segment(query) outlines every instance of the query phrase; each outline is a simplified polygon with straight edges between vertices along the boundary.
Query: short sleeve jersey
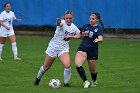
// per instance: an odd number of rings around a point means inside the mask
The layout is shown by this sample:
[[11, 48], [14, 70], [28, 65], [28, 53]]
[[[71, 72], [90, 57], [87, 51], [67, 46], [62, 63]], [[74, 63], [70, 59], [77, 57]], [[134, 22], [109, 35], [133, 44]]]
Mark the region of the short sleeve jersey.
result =
[[[2, 11], [4, 12], [1, 12], [0, 17], [0, 19], [6, 26], [11, 27], [9, 28], [13, 30], [13, 26], [12, 23], [14, 19], [16, 19], [14, 12], [10, 11], [11, 12]], [[6, 30], [6, 27], [5, 29], [2, 25], [0, 28], [2, 31]]]
[[80, 47], [89, 48], [99, 49], [98, 48], [98, 43], [94, 43], [94, 41], [98, 36], [102, 36], [103, 34], [103, 29], [99, 26], [94, 26], [94, 27], [89, 24], [87, 24], [83, 26], [83, 31], [88, 31], [88, 33], [89, 31], [88, 36], [84, 36], [82, 41], [80, 45]]
[[67, 35], [75, 35], [80, 33], [80, 31], [77, 26], [72, 23], [71, 24], [70, 26], [67, 25], [65, 21], [66, 20], [61, 20], [61, 22], [63, 26], [62, 27], [58, 26], [57, 26], [54, 37], [52, 38], [49, 44], [49, 46], [53, 47], [54, 48], [59, 50], [63, 50], [64, 48], [68, 48], [69, 50], [69, 42], [70, 40], [69, 39], [65, 39], [64, 36]]

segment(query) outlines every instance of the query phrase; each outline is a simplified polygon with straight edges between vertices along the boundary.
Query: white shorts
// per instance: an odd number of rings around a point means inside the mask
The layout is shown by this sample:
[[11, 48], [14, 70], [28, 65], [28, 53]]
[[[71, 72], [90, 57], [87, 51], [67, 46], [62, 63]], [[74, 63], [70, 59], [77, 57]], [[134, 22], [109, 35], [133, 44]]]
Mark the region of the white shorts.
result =
[[16, 34], [14, 32], [13, 30], [11, 31], [0, 31], [0, 37], [8, 37]]
[[45, 52], [45, 53], [49, 55], [49, 56], [54, 58], [58, 56], [58, 57], [64, 53], [66, 52], [70, 52], [69, 51], [68, 47], [67, 49], [59, 50], [55, 49], [50, 46], [48, 46], [48, 47]]

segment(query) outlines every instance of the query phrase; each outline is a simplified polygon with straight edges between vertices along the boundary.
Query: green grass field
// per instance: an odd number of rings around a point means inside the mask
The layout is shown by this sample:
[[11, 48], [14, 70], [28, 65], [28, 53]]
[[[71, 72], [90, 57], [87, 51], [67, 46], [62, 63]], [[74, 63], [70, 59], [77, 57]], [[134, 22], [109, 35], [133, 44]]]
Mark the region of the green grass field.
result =
[[[51, 69], [43, 76], [42, 81], [41, 81], [39, 86], [35, 86], [34, 87], [33, 82], [41, 65], [43, 64], [45, 55], [45, 51], [47, 47], [48, 43], [51, 38], [46, 36], [46, 37], [21, 36], [20, 36], [17, 37], [17, 41], [19, 52], [19, 54], [22, 59], [22, 61], [14, 61], [10, 43], [8, 39], [6, 43], [4, 51], [2, 56], [3, 60], [4, 61], [0, 61], [0, 93], [140, 93], [140, 44], [140, 40], [123, 40], [116, 39], [114, 40], [106, 40], [101, 44], [100, 45], [99, 58], [97, 66], [98, 74], [98, 84], [96, 88], [91, 87], [87, 89], [83, 89], [83, 83], [76, 71], [74, 63], [74, 58], [76, 51], [77, 48], [80, 42], [80, 40], [74, 40], [76, 39], [71, 40], [70, 47], [71, 47], [70, 52], [71, 58], [72, 68], [71, 87], [69, 88], [62, 87], [59, 89], [53, 89], [49, 88], [48, 84], [50, 79], [54, 78], [58, 78], [59, 79], [63, 82], [63, 66], [58, 59], [56, 59]], [[85, 62], [84, 66], [88, 78], [91, 82], [91, 78], [88, 69], [87, 62]]]

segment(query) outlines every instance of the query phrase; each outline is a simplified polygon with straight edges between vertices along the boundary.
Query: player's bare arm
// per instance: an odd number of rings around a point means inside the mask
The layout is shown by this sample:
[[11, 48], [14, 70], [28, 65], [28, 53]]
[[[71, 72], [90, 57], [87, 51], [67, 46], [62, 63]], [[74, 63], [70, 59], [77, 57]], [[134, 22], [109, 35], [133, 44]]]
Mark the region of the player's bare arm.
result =
[[14, 19], [15, 22], [21, 22], [21, 19]]
[[97, 36], [99, 37], [94, 40], [95, 43], [100, 42], [104, 41], [103, 40], [103, 36]]
[[75, 35], [66, 35], [65, 38], [75, 38], [76, 39], [81, 38], [81, 34], [77, 34]]
[[7, 29], [8, 30], [9, 30], [11, 29], [7, 26], [0, 20], [0, 25], [1, 25]]

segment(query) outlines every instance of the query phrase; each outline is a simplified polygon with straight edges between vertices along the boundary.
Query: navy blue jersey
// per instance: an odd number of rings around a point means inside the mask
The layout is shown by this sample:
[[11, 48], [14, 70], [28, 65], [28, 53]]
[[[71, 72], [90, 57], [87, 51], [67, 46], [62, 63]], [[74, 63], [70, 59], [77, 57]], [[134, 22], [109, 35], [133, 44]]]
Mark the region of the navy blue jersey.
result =
[[100, 26], [96, 26], [94, 27], [89, 24], [87, 24], [83, 26], [83, 31], [89, 31], [89, 32], [88, 36], [84, 36], [82, 41], [80, 45], [81, 46], [85, 47], [89, 47], [90, 49], [90, 47], [97, 48], [98, 47], [98, 43], [94, 43], [93, 41], [97, 38], [99, 37], [97, 36], [102, 36], [103, 34], [103, 30]]
[[97, 60], [98, 58], [98, 43], [94, 43], [94, 41], [97, 37], [98, 39], [98, 36], [102, 36], [103, 34], [103, 30], [100, 26], [96, 26], [94, 27], [89, 24], [83, 26], [83, 31], [89, 31], [89, 32], [88, 36], [84, 36], [82, 41], [77, 51], [82, 51], [87, 53], [87, 60]]

